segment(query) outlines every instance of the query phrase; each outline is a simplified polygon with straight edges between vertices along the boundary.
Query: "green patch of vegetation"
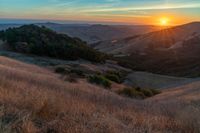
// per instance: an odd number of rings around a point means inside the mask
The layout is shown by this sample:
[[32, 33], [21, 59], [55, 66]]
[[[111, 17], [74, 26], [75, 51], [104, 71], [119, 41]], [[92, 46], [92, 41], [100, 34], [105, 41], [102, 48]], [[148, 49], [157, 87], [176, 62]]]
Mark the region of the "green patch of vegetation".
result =
[[153, 94], [156, 95], [161, 93], [161, 91], [156, 89], [150, 89]]
[[121, 82], [119, 77], [117, 75], [111, 74], [107, 74], [104, 76], [108, 79], [117, 83], [120, 83]]
[[111, 87], [111, 83], [110, 80], [109, 80], [103, 76], [101, 75], [92, 75], [94, 76], [90, 76], [89, 75], [88, 80], [90, 83], [95, 83], [95, 84], [104, 86], [106, 88], [110, 88]]
[[60, 66], [55, 68], [55, 72], [61, 74], [70, 76], [68, 75], [72, 75], [78, 77], [76, 78], [84, 77], [85, 77], [85, 76], [84, 72], [78, 69], [69, 69], [71, 70], [64, 68], [66, 67], [62, 67]]
[[118, 94], [126, 96], [132, 98], [144, 99], [150, 97], [151, 97], [160, 93], [162, 93], [158, 90], [154, 89], [142, 89], [139, 87], [135, 88], [124, 88], [124, 89], [119, 91]]
[[114, 82], [118, 83], [122, 83], [123, 82], [126, 75], [126, 74], [121, 72], [115, 71], [107, 71], [104, 75], [106, 78]]
[[83, 41], [77, 38], [72, 38], [64, 34], [59, 34], [43, 26], [41, 27], [34, 25], [25, 25], [18, 28], [10, 28], [4, 31], [0, 31], [0, 39], [1, 39], [7, 42], [9, 47], [14, 51], [24, 53], [37, 55], [42, 56], [46, 56], [60, 59], [69, 60], [76, 60], [81, 58], [84, 59], [94, 62], [104, 62], [106, 58], [106, 55], [97, 51], [91, 48]]

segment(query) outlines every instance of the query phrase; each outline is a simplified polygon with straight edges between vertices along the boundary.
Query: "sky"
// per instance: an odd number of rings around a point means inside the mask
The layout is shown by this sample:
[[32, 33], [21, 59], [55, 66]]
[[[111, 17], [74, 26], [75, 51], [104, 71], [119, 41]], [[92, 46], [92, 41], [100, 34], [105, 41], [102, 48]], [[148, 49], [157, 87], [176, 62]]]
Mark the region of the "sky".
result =
[[0, 0], [0, 18], [7, 19], [27, 19], [48, 20], [79, 21], [103, 22], [117, 23], [138, 24], [159, 24], [161, 18], [166, 18], [171, 22], [167, 22], [173, 25], [181, 24], [196, 21], [200, 21], [200, 0]]

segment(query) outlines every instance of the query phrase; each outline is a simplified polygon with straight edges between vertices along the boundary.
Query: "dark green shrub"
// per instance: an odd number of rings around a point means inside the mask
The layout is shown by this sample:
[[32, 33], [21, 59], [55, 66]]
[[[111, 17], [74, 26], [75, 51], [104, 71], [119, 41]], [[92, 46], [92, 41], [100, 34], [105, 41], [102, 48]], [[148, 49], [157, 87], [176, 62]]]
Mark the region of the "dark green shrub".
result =
[[153, 94], [156, 95], [161, 93], [162, 92], [156, 89], [150, 89]]
[[92, 75], [94, 76], [89, 76], [88, 79], [90, 83], [93, 83], [104, 86], [104, 87], [109, 88], [111, 87], [111, 83], [108, 79], [101, 75]]
[[117, 75], [111, 74], [107, 74], [104, 76], [108, 79], [117, 83], [120, 83], [121, 82], [119, 77]]
[[118, 94], [126, 96], [133, 98], [145, 98], [144, 94], [142, 92], [135, 90], [137, 89], [129, 88], [124, 88], [124, 89], [119, 91]]
[[160, 91], [153, 89], [142, 89], [139, 87], [135, 88], [124, 88], [124, 89], [119, 91], [118, 94], [133, 98], [143, 99], [146, 98], [151, 97], [160, 93]]
[[146, 97], [150, 97], [154, 95], [150, 89], [141, 89], [141, 91]]
[[57, 73], [63, 74], [67, 72], [66, 71], [64, 67], [57, 67], [55, 70], [56, 74]]
[[117, 83], [122, 83], [124, 80], [127, 74], [125, 72], [117, 71], [108, 71], [104, 74], [105, 76], [105, 77], [112, 81], [116, 82]]

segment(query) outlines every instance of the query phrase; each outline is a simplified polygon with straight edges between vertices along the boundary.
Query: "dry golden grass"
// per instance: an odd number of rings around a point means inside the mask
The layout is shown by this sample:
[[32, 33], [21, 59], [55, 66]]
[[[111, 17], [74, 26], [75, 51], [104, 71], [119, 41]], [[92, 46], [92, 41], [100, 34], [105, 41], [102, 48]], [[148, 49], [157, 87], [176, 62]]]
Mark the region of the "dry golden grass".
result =
[[[157, 97], [143, 101], [121, 97], [114, 93], [97, 86], [88, 83], [84, 80], [81, 80], [76, 83], [71, 83], [63, 81], [59, 76], [46, 69], [31, 65], [26, 64], [3, 57], [0, 57], [0, 132], [5, 133], [87, 133], [122, 133], [145, 133], [143, 132], [152, 133], [168, 133], [173, 132], [198, 133], [200, 130], [198, 125], [200, 121], [199, 113], [200, 113], [198, 104], [192, 99], [189, 100], [194, 102], [192, 102], [181, 100], [169, 100], [169, 102], [162, 100], [159, 103], [159, 94]], [[160, 95], [169, 95], [167, 91]], [[199, 100], [196, 97], [195, 100]]]

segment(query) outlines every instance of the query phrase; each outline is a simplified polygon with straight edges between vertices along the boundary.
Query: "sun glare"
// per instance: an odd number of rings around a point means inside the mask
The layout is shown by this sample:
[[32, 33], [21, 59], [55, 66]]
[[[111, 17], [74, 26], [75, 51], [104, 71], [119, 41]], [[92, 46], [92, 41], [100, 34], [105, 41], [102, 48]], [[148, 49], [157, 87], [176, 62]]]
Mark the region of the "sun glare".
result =
[[169, 24], [169, 18], [163, 17], [162, 19], [161, 17], [159, 21], [161, 26], [168, 26]]

